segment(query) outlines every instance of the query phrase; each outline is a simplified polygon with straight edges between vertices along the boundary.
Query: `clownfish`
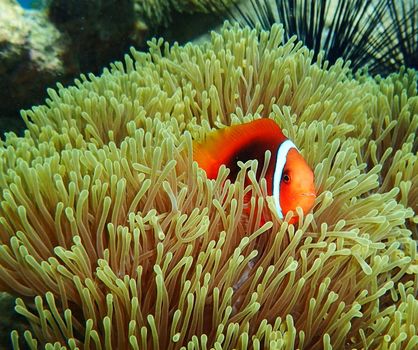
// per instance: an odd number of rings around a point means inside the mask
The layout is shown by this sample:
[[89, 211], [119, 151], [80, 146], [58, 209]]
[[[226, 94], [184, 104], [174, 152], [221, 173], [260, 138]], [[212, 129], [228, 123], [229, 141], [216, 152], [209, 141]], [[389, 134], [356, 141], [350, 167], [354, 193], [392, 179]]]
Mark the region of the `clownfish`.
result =
[[[251, 122], [227, 127], [211, 132], [203, 143], [193, 142], [193, 159], [198, 163], [199, 167], [205, 170], [209, 179], [216, 179], [219, 168], [223, 164], [230, 169], [229, 178], [234, 181], [239, 170], [238, 161], [245, 162], [252, 159], [257, 159], [260, 165], [264, 164], [264, 157], [267, 150], [271, 151], [271, 159], [265, 175], [268, 194], [273, 197], [278, 217], [282, 220], [290, 210], [296, 214], [296, 207], [301, 207], [305, 215], [313, 207], [316, 196], [313, 172], [292, 141], [286, 138], [277, 124], [272, 119], [262, 118]], [[289, 223], [296, 223], [298, 218], [294, 213]], [[258, 175], [262, 166], [258, 166], [257, 176]]]

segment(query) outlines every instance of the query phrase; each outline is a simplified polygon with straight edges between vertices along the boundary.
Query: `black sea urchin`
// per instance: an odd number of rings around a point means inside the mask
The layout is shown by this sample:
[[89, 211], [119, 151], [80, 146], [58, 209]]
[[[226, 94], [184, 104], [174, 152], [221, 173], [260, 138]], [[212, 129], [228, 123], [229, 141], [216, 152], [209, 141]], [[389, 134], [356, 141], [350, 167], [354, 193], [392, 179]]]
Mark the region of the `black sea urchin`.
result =
[[251, 27], [259, 25], [264, 29], [268, 29], [275, 23], [282, 23], [288, 39], [295, 34], [308, 47], [313, 50], [316, 58], [320, 51], [324, 51], [326, 59], [332, 64], [340, 57], [351, 61], [351, 66], [354, 71], [366, 66], [371, 74], [386, 74], [398, 70], [403, 65], [416, 68], [418, 60], [417, 56], [418, 40], [418, 6], [415, 0], [323, 0], [319, 1], [303, 0], [250, 0], [241, 2], [236, 1], [232, 8], [225, 6], [223, 10], [227, 13], [232, 20]]
[[382, 65], [384, 70], [389, 71], [399, 70], [402, 65], [418, 70], [418, 2], [413, 0], [408, 1], [390, 0], [388, 13], [389, 19], [384, 23], [383, 30], [379, 33], [380, 39], [378, 42], [379, 46], [377, 46], [375, 51], [379, 56], [375, 58], [376, 62]]

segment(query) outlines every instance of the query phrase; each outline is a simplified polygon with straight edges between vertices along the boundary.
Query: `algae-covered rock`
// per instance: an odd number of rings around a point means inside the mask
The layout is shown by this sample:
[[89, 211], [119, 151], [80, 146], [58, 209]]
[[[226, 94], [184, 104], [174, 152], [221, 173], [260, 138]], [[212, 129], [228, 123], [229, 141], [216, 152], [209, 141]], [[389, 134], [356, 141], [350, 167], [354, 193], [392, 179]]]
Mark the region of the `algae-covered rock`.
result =
[[0, 116], [18, 119], [16, 115], [19, 108], [26, 108], [41, 101], [44, 97], [46, 87], [54, 84], [64, 73], [68, 72], [69, 67], [65, 66], [63, 58], [66, 46], [66, 39], [48, 19], [45, 14], [35, 11], [24, 11], [14, 0], [0, 0], [0, 101]]
[[109, 0], [55, 0], [48, 6], [48, 17], [62, 32], [67, 34], [70, 39], [67, 49], [73, 53], [79, 72], [98, 72], [103, 66], [116, 59], [120, 59], [132, 44], [136, 46], [142, 45], [147, 28], [140, 16], [135, 13], [133, 0], [123, 0], [119, 1]]
[[[223, 10], [234, 2], [234, 0], [134, 0], [134, 10], [152, 27], [169, 26], [173, 21], [173, 14], [194, 14], [199, 20], [199, 14], [213, 14], [218, 13]], [[183, 29], [188, 30], [187, 25]], [[197, 25], [195, 28], [199, 28]], [[174, 22], [174, 27], [176, 27]]]
[[29, 30], [29, 25], [22, 19], [23, 10], [14, 0], [0, 0], [0, 39], [1, 57], [0, 74], [4, 75], [7, 71], [22, 54], [24, 46]]

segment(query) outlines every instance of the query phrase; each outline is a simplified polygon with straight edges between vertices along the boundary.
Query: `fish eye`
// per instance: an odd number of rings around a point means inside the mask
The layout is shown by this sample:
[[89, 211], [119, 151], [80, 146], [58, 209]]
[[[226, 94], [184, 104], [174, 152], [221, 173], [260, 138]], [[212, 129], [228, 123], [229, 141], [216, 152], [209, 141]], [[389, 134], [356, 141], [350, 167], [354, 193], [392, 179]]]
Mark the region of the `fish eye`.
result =
[[289, 175], [288, 174], [284, 174], [283, 177], [284, 184], [285, 183], [290, 183], [290, 179], [291, 180]]

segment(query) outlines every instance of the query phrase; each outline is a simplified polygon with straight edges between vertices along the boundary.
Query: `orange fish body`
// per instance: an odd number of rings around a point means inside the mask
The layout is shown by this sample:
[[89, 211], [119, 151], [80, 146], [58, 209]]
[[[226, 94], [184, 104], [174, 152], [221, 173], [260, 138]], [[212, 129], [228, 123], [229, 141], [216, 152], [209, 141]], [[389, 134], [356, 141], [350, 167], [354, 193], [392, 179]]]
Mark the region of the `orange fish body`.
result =
[[[289, 210], [296, 214], [296, 207], [301, 207], [305, 215], [312, 207], [316, 197], [313, 172], [293, 143], [285, 137], [278, 125], [271, 119], [263, 118], [244, 124], [227, 127], [213, 132], [209, 134], [206, 141], [202, 143], [193, 143], [193, 157], [200, 167], [205, 170], [208, 178], [215, 179], [222, 164], [230, 168], [230, 179], [234, 180], [239, 170], [238, 161], [246, 162], [251, 159], [257, 159], [259, 164], [263, 165], [265, 151], [270, 150], [272, 155], [266, 175], [268, 194], [273, 197], [278, 215], [282, 220]], [[295, 214], [291, 219], [289, 223], [296, 223], [298, 218]]]

